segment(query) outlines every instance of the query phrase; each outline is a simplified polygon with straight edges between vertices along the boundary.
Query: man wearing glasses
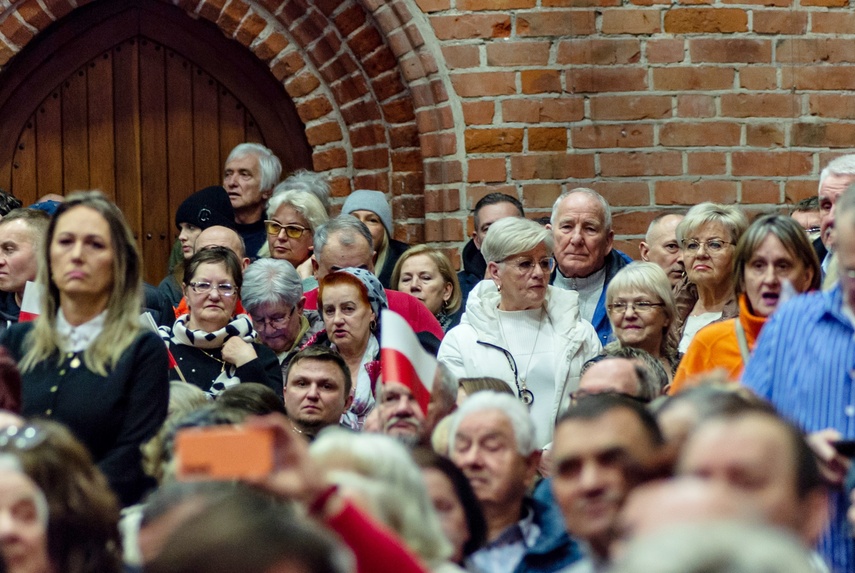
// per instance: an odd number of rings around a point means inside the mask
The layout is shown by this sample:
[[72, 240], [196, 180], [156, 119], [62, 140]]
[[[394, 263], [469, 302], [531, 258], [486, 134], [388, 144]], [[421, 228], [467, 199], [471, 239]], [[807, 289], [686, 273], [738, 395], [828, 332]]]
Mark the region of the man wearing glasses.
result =
[[[773, 404], [781, 415], [797, 423], [805, 432], [813, 433], [812, 443], [827, 468], [829, 478], [842, 484], [846, 462], [831, 445], [838, 440], [855, 440], [855, 185], [850, 185], [829, 208], [836, 237], [835, 246], [839, 258], [840, 280], [830, 291], [813, 293], [797, 297], [780, 308], [764, 327], [742, 377], [742, 383]], [[844, 493], [839, 490], [831, 495], [831, 528], [820, 542], [818, 549], [834, 571], [852, 571], [855, 566], [855, 550], [846, 521], [847, 502]]]
[[561, 194], [553, 206], [550, 227], [554, 236], [557, 270], [553, 275], [551, 283], [557, 287], [578, 292], [581, 317], [592, 323], [603, 345], [607, 342], [612, 331], [605, 307], [605, 292], [610, 281], [619, 270], [632, 261], [628, 256], [612, 248], [614, 235], [609, 204], [601, 195], [592, 189], [577, 188]]

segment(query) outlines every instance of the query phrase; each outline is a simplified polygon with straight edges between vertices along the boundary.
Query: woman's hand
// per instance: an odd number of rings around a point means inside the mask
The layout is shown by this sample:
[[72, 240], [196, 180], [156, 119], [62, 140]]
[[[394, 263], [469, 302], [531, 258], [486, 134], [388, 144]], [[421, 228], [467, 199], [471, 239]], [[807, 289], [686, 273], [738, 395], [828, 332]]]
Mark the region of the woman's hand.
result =
[[312, 277], [314, 274], [314, 270], [311, 256], [308, 259], [296, 267], [296, 270], [301, 279], [306, 279]]
[[838, 453], [834, 447], [833, 443], [842, 439], [842, 435], [837, 431], [833, 429], [827, 429], [812, 433], [807, 436], [807, 442], [817, 457], [822, 475], [830, 483], [834, 485], [842, 485], [851, 462], [845, 457]]
[[222, 348], [221, 352], [223, 360], [237, 367], [240, 367], [257, 358], [257, 354], [251, 343], [246, 342], [234, 335], [226, 341]]
[[310, 457], [307, 442], [300, 436], [294, 432], [286, 418], [280, 414], [273, 414], [262, 416], [254, 416], [247, 419], [246, 425], [257, 428], [265, 428], [272, 432], [274, 437], [274, 469], [268, 477], [250, 482], [254, 485], [261, 488], [278, 497], [299, 502], [310, 508], [322, 500], [321, 506], [316, 508], [316, 517], [323, 518], [338, 514], [344, 506], [343, 498], [335, 492], [329, 492], [330, 486], [324, 473]]

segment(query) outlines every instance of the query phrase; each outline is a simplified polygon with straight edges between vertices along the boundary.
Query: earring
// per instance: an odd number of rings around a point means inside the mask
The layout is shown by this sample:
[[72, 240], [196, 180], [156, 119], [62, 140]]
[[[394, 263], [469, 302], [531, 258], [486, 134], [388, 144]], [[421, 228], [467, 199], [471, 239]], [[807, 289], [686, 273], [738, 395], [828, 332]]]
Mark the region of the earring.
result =
[[497, 289], [500, 294], [501, 292], [501, 288], [502, 290], [501, 284], [497, 284]]
[[377, 324], [376, 320], [372, 319], [369, 324], [369, 328], [371, 332], [374, 332], [376, 329]]

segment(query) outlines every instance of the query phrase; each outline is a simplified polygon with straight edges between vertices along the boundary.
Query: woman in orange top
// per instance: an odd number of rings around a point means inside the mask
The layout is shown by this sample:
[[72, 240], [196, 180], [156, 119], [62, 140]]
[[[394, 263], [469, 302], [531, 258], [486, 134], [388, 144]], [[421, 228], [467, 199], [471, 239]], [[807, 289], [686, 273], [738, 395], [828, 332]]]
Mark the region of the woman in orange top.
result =
[[698, 332], [682, 359], [669, 393], [674, 394], [686, 385], [687, 380], [717, 368], [725, 369], [730, 380], [738, 380], [762, 327], [782, 302], [795, 294], [820, 288], [821, 274], [818, 260], [804, 230], [790, 217], [773, 214], [759, 217], [750, 226], [737, 245], [734, 261], [734, 272], [740, 311], [738, 317], [709, 325]]

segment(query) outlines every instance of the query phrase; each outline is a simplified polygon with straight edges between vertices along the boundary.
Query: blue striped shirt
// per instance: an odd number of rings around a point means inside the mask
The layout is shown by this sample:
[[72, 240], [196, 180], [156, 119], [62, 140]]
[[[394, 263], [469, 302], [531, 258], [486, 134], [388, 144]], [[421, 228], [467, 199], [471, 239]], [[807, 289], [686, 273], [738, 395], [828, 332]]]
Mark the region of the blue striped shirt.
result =
[[[781, 414], [798, 424], [808, 433], [834, 427], [847, 440], [855, 440], [855, 328], [842, 311], [843, 297], [839, 283], [832, 291], [820, 293], [813, 293], [797, 297], [780, 308], [764, 327], [742, 377], [743, 384], [771, 402]], [[835, 573], [850, 573], [855, 570], [855, 543], [850, 535], [846, 517], [847, 501], [842, 493], [832, 495], [830, 531], [822, 539], [818, 549]]]

